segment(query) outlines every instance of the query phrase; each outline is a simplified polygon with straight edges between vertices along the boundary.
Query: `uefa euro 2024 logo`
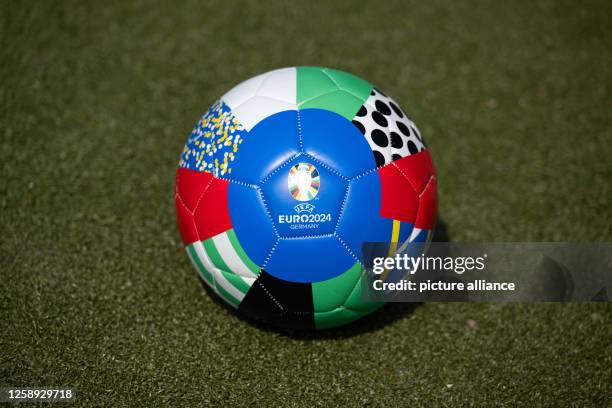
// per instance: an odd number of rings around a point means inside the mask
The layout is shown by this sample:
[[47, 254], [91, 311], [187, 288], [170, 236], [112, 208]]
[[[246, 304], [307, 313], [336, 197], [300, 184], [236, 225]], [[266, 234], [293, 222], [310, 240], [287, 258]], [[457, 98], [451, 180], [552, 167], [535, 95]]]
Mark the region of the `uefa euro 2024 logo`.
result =
[[321, 182], [319, 173], [315, 166], [310, 163], [305, 163], [301, 162], [291, 167], [288, 176], [288, 188], [289, 192], [295, 200], [300, 201], [300, 203], [294, 206], [295, 214], [282, 214], [278, 216], [278, 220], [279, 224], [287, 223], [292, 224], [290, 228], [294, 229], [311, 228], [317, 228], [321, 222], [331, 222], [331, 213], [313, 213], [316, 208], [314, 205], [306, 202], [315, 198], [319, 191]]
[[311, 214], [316, 207], [314, 205], [307, 203], [301, 203], [294, 206], [294, 210], [295, 210], [297, 214], [306, 213], [307, 213]]

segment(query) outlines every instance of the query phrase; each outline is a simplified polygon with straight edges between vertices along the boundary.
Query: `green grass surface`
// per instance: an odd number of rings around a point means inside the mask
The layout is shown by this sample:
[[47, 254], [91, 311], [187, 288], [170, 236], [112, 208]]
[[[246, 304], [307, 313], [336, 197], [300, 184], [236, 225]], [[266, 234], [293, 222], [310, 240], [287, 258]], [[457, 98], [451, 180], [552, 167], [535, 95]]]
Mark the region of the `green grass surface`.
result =
[[3, 2], [0, 11], [0, 386], [76, 386], [80, 406], [99, 406], [298, 405], [405, 405], [606, 406], [612, 399], [612, 310], [609, 304], [427, 304], [416, 307], [393, 305], [349, 328], [316, 335], [290, 336], [254, 326], [219, 306], [201, 287], [181, 245], [175, 221], [173, 198], [174, 173], [182, 147], [195, 121], [219, 95], [241, 80], [273, 68], [294, 65], [324, 65], [346, 70], [368, 79], [397, 99], [420, 127], [429, 144], [439, 172], [440, 212], [452, 241], [612, 241], [612, 5], [609, 1], [441, 2], [256, 2], [166, 3], [163, 7], [153, 2]]

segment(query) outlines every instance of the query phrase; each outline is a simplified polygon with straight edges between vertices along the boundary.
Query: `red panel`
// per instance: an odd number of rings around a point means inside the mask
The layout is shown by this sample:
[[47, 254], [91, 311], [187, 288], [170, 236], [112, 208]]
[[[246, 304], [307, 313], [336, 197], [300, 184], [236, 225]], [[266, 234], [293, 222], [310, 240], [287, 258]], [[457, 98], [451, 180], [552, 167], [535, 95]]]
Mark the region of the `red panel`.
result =
[[428, 151], [424, 150], [425, 151], [410, 155], [398, 160], [393, 161], [391, 165], [397, 167], [401, 172], [409, 181], [415, 190], [419, 193], [423, 191], [431, 176], [436, 174], [431, 158]]
[[228, 189], [229, 181], [213, 178], [207, 190], [197, 206], [194, 215], [196, 226], [200, 240], [205, 240], [232, 228], [229, 212], [228, 201]]
[[424, 229], [433, 229], [435, 224], [437, 208], [437, 184], [435, 176], [433, 176], [422, 193], [420, 198], [419, 209], [415, 225], [417, 228]]
[[176, 206], [177, 220], [181, 236], [184, 244], [186, 245], [190, 244], [199, 240], [193, 216], [191, 212], [187, 208], [182, 200], [177, 193], [175, 195], [175, 202]]
[[176, 174], [176, 190], [187, 207], [190, 211], [194, 211], [199, 200], [213, 178], [212, 174], [208, 172], [202, 172], [179, 167]]
[[396, 167], [392, 165], [388, 165], [378, 170], [381, 182], [382, 196], [381, 210], [380, 213], [382, 217], [408, 222], [414, 224], [417, 216], [418, 206], [418, 195]]
[[415, 224], [416, 227], [423, 229], [431, 229], [435, 221], [437, 201], [436, 184], [435, 178], [430, 180], [435, 171], [429, 152], [426, 150], [392, 162], [378, 170], [381, 181], [382, 195], [381, 216]]

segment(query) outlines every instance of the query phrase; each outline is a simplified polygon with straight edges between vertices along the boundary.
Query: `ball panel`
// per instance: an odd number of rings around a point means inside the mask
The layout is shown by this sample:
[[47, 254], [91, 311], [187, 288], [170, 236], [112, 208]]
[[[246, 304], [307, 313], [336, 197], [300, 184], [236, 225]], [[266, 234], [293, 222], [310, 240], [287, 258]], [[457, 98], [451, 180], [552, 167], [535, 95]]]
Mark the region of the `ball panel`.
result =
[[329, 76], [324, 74], [322, 67], [316, 67], [305, 66], [303, 67], [297, 67], [297, 96], [296, 100], [299, 107], [306, 102], [321, 95], [335, 91], [339, 89], [335, 82]]
[[230, 229], [232, 225], [228, 208], [228, 181], [215, 178], [213, 178], [208, 187], [199, 201], [194, 213], [194, 218], [198, 234], [199, 240], [205, 240]]
[[232, 109], [246, 102], [250, 98], [255, 96], [260, 86], [269, 74], [269, 71], [250, 78], [240, 83], [224, 94], [220, 99]]
[[357, 76], [340, 70], [328, 68], [323, 68], [323, 72], [327, 75], [337, 84], [338, 88], [349, 92], [361, 100], [365, 100], [373, 88], [373, 85], [367, 81]]
[[395, 101], [374, 88], [370, 95], [353, 118], [352, 121], [367, 141], [377, 161], [377, 166], [381, 167], [394, 161], [419, 152], [426, 148], [425, 144], [415, 125], [399, 107]]
[[[227, 231], [227, 236], [232, 249], [235, 253], [231, 254], [232, 258], [227, 261], [232, 271], [237, 271], [239, 275], [246, 276], [258, 276], [260, 272], [260, 266], [256, 264], [248, 255], [240, 243], [234, 230], [232, 229]], [[245, 271], [244, 273], [240, 274], [241, 269]]]
[[321, 282], [316, 282], [312, 284], [312, 291], [314, 311], [318, 313], [331, 311], [342, 305], [346, 302], [361, 274], [362, 266], [360, 262], [355, 262], [352, 267], [338, 276]]
[[295, 104], [292, 104], [262, 96], [256, 96], [247, 100], [244, 104], [232, 109], [232, 112], [241, 124], [246, 130], [250, 130], [260, 122], [263, 120], [276, 113], [289, 110], [296, 110]]
[[395, 161], [391, 164], [378, 170], [382, 186], [382, 195], [381, 216], [391, 218], [414, 224], [419, 220], [417, 227], [424, 229], [432, 229], [435, 223], [437, 199], [435, 192], [436, 185], [434, 168], [428, 151], [423, 151]]
[[415, 223], [415, 226], [424, 229], [433, 229], [435, 225], [437, 208], [437, 184], [436, 177], [432, 176], [424, 190], [420, 196], [419, 209]]
[[[337, 234], [341, 237], [352, 252], [358, 256], [362, 253], [362, 242], [388, 242], [392, 240], [393, 226], [393, 219], [385, 218], [381, 213], [381, 183], [377, 173], [373, 172], [349, 181], [349, 189], [344, 210], [337, 227]], [[406, 225], [411, 229], [410, 223]]]
[[437, 175], [430, 155], [428, 151], [423, 151], [401, 159], [394, 162], [393, 164], [410, 183], [413, 188], [417, 193], [421, 194], [432, 176]]
[[234, 308], [238, 308], [244, 296], [244, 294], [231, 285], [225, 277], [223, 271], [216, 269], [214, 269], [211, 271], [214, 277], [214, 289], [217, 294], [218, 295]]
[[378, 309], [385, 304], [382, 302], [367, 302], [362, 300], [363, 296], [363, 289], [362, 278], [360, 277], [346, 301], [344, 305], [344, 310], [349, 310], [360, 315], [358, 317], [366, 315]]
[[241, 144], [234, 161], [231, 175], [232, 179], [253, 184], [259, 183], [291, 158], [299, 153], [298, 126], [297, 111], [284, 111], [268, 117], [262, 121], [249, 132], [248, 139]]
[[206, 189], [208, 188], [214, 176], [208, 172], [197, 171], [186, 168], [178, 167], [176, 174], [176, 192], [180, 197], [187, 209], [193, 212]]
[[238, 85], [220, 98], [231, 108], [233, 113], [245, 129], [249, 130], [262, 120], [276, 113], [287, 110], [296, 110], [296, 69], [292, 67], [268, 72], [250, 79]]
[[277, 100], [293, 106], [296, 110], [297, 96], [296, 98], [297, 88], [297, 72], [295, 67], [290, 67], [276, 70], [269, 72], [257, 90], [255, 95], [265, 97]]
[[302, 145], [305, 152], [323, 162], [345, 177], [350, 178], [374, 168], [376, 164], [371, 154], [369, 147], [357, 129], [347, 120], [336, 113], [320, 109], [300, 109], [301, 137]]
[[216, 176], [222, 176], [231, 173], [231, 165], [240, 145], [248, 133], [232, 113], [229, 107], [221, 101], [217, 101], [204, 115], [201, 120], [197, 123], [184, 148], [179, 165], [181, 167], [194, 170], [211, 172]]
[[339, 275], [351, 267], [356, 261], [334, 235], [327, 236], [308, 236], [288, 239], [284, 238], [279, 240], [276, 247], [269, 260], [263, 267], [270, 274], [280, 279], [293, 282], [309, 283], [323, 281]]
[[412, 186], [410, 182], [403, 177], [401, 172], [396, 166], [388, 165], [378, 170], [381, 182], [382, 190], [382, 196], [380, 212], [381, 216], [386, 218], [395, 219], [414, 224], [417, 216], [419, 204], [419, 196]]
[[310, 108], [315, 109], [324, 109], [338, 114], [346, 118], [351, 117], [362, 101], [347, 91], [341, 90], [336, 90], [329, 93], [323, 94], [307, 101], [300, 105], [300, 109], [306, 109]]
[[230, 183], [228, 194], [229, 211], [235, 235], [245, 253], [252, 262], [259, 266], [263, 265], [275, 244], [277, 239], [277, 233], [262, 196], [259, 189], [253, 187], [235, 183]]
[[204, 241], [199, 241], [191, 245], [188, 249], [188, 253], [195, 266], [204, 282], [208, 284], [219, 296], [236, 309], [244, 297], [255, 280], [255, 277], [250, 277], [238, 276], [232, 272], [221, 268], [228, 268], [225, 264], [211, 239]]
[[287, 281], [278, 278], [263, 270], [241, 303], [239, 309], [245, 314], [259, 320], [264, 320], [268, 323], [284, 327], [304, 329], [310, 329], [314, 328], [313, 304], [310, 284]]
[[345, 72], [319, 67], [297, 67], [297, 104], [300, 109], [311, 108], [316, 108], [329, 110], [338, 114], [350, 120], [367, 98], [372, 88], [371, 84], [359, 78]]
[[360, 280], [355, 287], [355, 291], [351, 294], [350, 299], [355, 303], [353, 299], [357, 300], [358, 304], [360, 305], [360, 309], [353, 309], [349, 307], [341, 306], [329, 312], [315, 312], [314, 316], [315, 324], [315, 328], [318, 330], [328, 329], [346, 325], [352, 322], [370, 314], [384, 306], [384, 303], [380, 302], [365, 302], [361, 301], [361, 291], [357, 291], [357, 288], [362, 286]]
[[[276, 172], [269, 177], [261, 187], [261, 191], [266, 202], [277, 231], [281, 237], [291, 237], [333, 234], [340, 210], [341, 204], [347, 188], [347, 181], [315, 162], [309, 156], [299, 155], [284, 166], [282, 171]], [[289, 186], [291, 170], [300, 165], [313, 167], [320, 182], [316, 187], [316, 195], [311, 199], [304, 201], [297, 200], [289, 187], [300, 187], [298, 186]]]
[[259, 275], [260, 267], [253, 262], [244, 251], [237, 238], [233, 230], [228, 231], [217, 235], [203, 242], [205, 251], [216, 268], [233, 273], [238, 276], [250, 279], [254, 279]]
[[178, 193], [175, 196], [176, 213], [179, 229], [184, 246], [199, 240], [197, 231], [193, 217], [193, 213], [189, 210], [180, 197]]
[[215, 288], [219, 291], [223, 293], [224, 297], [232, 297], [230, 303], [236, 308], [242, 301], [250, 286], [245, 284], [243, 280], [232, 273], [221, 269], [213, 269]]
[[188, 254], [189, 258], [194, 266], [201, 277], [208, 285], [212, 287], [214, 283], [212, 274], [204, 265], [198, 254], [198, 250], [196, 248], [203, 250], [202, 244], [199, 240], [193, 243], [186, 246], [186, 250]]
[[317, 330], [323, 330], [337, 327], [348, 324], [356, 320], [365, 315], [366, 314], [357, 313], [341, 306], [331, 311], [325, 312], [315, 312], [314, 317], [314, 325]]

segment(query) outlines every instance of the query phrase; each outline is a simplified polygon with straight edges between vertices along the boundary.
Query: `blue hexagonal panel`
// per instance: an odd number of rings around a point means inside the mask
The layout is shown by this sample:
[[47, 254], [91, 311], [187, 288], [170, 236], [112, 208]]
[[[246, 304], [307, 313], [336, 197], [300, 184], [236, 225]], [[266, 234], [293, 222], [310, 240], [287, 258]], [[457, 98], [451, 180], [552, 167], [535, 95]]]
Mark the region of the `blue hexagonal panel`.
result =
[[312, 157], [302, 154], [288, 162], [265, 181], [261, 187], [264, 198], [280, 236], [285, 237], [307, 236], [327, 234], [333, 233], [338, 220], [342, 203], [347, 190], [347, 181], [331, 171], [324, 165], [316, 161]]
[[248, 137], [239, 142], [236, 150], [231, 173], [226, 177], [248, 183], [256, 184], [260, 182], [272, 172], [293, 156], [299, 153], [299, 137], [297, 111], [283, 111], [268, 117], [260, 122], [249, 132]]
[[264, 267], [267, 272], [281, 279], [293, 282], [320, 282], [338, 276], [353, 266], [356, 261], [336, 236], [332, 235], [327, 236], [287, 239], [280, 239], [268, 262]]
[[228, 189], [228, 204], [232, 226], [238, 240], [246, 253], [253, 262], [258, 265], [262, 265], [273, 247], [277, 239], [277, 235], [266, 209], [265, 203], [262, 199], [260, 191], [255, 187], [243, 185], [239, 183], [230, 182]]

